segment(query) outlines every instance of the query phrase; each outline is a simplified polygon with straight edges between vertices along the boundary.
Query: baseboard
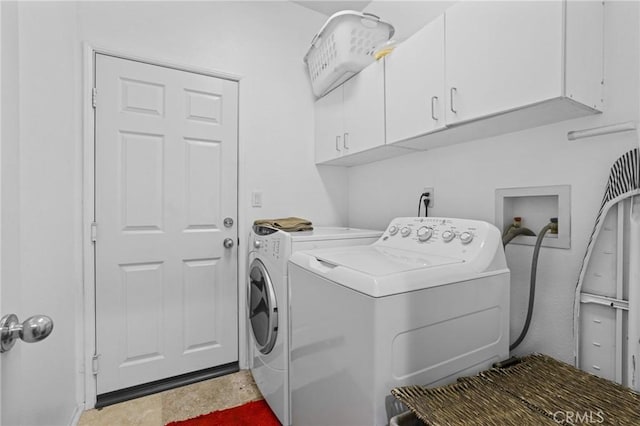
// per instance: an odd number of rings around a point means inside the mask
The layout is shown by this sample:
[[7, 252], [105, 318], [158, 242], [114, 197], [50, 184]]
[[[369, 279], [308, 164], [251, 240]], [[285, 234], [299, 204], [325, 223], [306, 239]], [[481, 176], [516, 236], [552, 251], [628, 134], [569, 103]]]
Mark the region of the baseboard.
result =
[[79, 422], [81, 416], [84, 411], [85, 407], [84, 404], [79, 404], [81, 405], [77, 405], [71, 417], [71, 420], [69, 424], [71, 426], [77, 426]]

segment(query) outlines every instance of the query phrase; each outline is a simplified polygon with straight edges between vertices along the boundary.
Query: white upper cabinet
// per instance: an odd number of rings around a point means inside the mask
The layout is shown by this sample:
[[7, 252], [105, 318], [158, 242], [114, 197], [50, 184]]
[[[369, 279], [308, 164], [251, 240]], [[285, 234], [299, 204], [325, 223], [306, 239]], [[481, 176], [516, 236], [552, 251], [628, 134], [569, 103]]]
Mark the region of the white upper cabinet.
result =
[[445, 41], [444, 16], [441, 16], [398, 46], [386, 59], [385, 89], [386, 103], [387, 143], [392, 143], [434, 131], [445, 127]]
[[359, 152], [385, 144], [384, 65], [384, 61], [377, 61], [366, 68], [349, 80], [344, 83], [344, 121], [343, 144], [345, 150], [344, 154], [351, 154]]
[[449, 8], [444, 14], [445, 62], [445, 129], [402, 139], [395, 145], [415, 149], [426, 149], [498, 135], [597, 113], [603, 109], [603, 3], [593, 1], [554, 1], [506, 1], [500, 2], [470, 1], [460, 2]]
[[316, 101], [315, 106], [315, 159], [316, 163], [322, 163], [341, 156], [344, 148], [342, 139], [344, 126], [343, 117], [343, 87], [340, 86]]
[[334, 101], [323, 98], [317, 101], [316, 143], [326, 145], [318, 148], [317, 162], [338, 165], [361, 164], [409, 152], [489, 137], [597, 113], [603, 110], [603, 35], [604, 7], [601, 1], [465, 1], [456, 3], [442, 15], [403, 42], [382, 61], [375, 62], [336, 90], [342, 90], [341, 131], [335, 131], [335, 125], [323, 122], [332, 114], [322, 110]]
[[510, 2], [461, 2], [447, 10], [445, 16], [446, 63], [447, 123], [452, 124], [511, 110], [560, 96], [563, 88], [563, 1], [514, 1]]
[[315, 102], [315, 162], [321, 164], [347, 166], [374, 161], [411, 152], [408, 148], [386, 145], [385, 140], [385, 124], [384, 61], [380, 60], [370, 65], [340, 86]]

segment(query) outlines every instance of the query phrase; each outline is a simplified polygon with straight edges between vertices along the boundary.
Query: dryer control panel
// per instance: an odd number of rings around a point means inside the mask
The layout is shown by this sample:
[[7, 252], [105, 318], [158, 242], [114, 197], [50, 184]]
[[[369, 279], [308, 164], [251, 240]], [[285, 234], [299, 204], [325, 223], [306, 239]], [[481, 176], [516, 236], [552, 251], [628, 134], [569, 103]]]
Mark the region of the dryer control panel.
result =
[[282, 233], [276, 232], [264, 233], [266, 232], [256, 232], [256, 228], [254, 226], [254, 232], [250, 232], [249, 245], [249, 251], [259, 253], [262, 258], [266, 257], [278, 261], [284, 259], [285, 263], [287, 259], [283, 254], [286, 250], [285, 243], [286, 245], [285, 237]]
[[489, 244], [501, 244], [501, 238], [499, 230], [493, 225], [483, 221], [453, 218], [431, 217], [401, 217], [392, 220], [383, 234], [376, 244], [402, 249], [453, 257], [458, 258], [470, 258]]

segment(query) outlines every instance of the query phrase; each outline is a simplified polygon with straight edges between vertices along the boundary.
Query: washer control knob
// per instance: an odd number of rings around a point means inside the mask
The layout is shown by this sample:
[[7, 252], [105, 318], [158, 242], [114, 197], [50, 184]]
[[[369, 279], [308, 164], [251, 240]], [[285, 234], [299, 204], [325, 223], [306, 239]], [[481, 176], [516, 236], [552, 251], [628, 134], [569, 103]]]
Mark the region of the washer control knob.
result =
[[411, 229], [408, 227], [403, 227], [400, 231], [402, 237], [408, 237], [411, 233]]
[[430, 239], [433, 233], [433, 229], [429, 227], [425, 226], [423, 226], [417, 230], [417, 234], [419, 241], [424, 242]]
[[254, 240], [253, 244], [254, 248], [258, 249], [262, 246], [262, 242], [259, 240]]
[[399, 230], [397, 226], [396, 225], [392, 225], [389, 229], [389, 234], [393, 236], [393, 235], [397, 234], [398, 230]]
[[451, 241], [455, 238], [455, 233], [454, 231], [449, 229], [450, 230], [447, 230], [443, 231], [442, 236], [442, 240], [447, 243]]
[[473, 239], [473, 235], [471, 232], [465, 231], [460, 234], [460, 239], [463, 245], [464, 244], [469, 244]]

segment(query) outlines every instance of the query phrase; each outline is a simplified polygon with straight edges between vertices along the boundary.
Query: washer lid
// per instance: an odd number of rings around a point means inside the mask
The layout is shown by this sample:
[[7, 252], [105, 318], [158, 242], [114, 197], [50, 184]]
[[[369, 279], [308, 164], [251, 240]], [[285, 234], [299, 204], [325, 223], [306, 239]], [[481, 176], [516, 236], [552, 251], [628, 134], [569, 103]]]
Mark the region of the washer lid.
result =
[[414, 270], [465, 262], [461, 259], [451, 258], [388, 247], [371, 246], [361, 246], [314, 251], [314, 255], [316, 259], [329, 265], [345, 267], [372, 276], [384, 276]]
[[382, 231], [343, 227], [316, 227], [311, 231], [294, 232], [288, 233], [294, 241], [305, 241], [328, 240], [358, 238], [376, 238], [382, 236]]
[[372, 297], [384, 297], [459, 282], [509, 273], [508, 268], [495, 268], [465, 260], [440, 256], [373, 244], [369, 246], [357, 246], [294, 252], [289, 260], [290, 266], [291, 287], [297, 286], [296, 281], [301, 279], [295, 265], [309, 273]]

